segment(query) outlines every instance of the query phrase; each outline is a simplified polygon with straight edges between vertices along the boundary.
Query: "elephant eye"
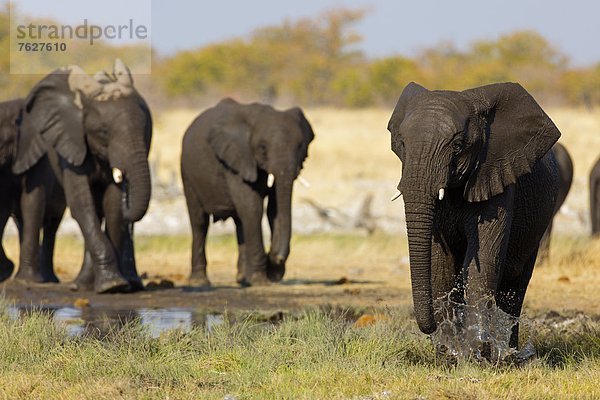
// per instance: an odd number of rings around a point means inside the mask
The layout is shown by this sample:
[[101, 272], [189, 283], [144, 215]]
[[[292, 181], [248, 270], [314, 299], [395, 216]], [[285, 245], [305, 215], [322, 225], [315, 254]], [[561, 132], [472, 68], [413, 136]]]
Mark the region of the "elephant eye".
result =
[[452, 146], [453, 154], [456, 155], [460, 153], [463, 149], [463, 143], [462, 139], [457, 139], [453, 141]]

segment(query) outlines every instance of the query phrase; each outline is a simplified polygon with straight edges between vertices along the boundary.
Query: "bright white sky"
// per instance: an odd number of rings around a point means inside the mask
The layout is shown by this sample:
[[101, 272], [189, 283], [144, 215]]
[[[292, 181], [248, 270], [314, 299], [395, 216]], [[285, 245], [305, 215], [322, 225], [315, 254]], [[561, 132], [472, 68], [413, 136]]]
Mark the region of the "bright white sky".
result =
[[194, 48], [225, 39], [242, 36], [261, 26], [277, 24], [283, 20], [317, 15], [321, 11], [341, 7], [356, 8], [365, 7], [372, 10], [356, 28], [363, 36], [362, 50], [371, 57], [397, 53], [411, 56], [422, 49], [444, 41], [452, 41], [461, 48], [478, 39], [493, 39], [502, 34], [519, 29], [533, 29], [540, 33], [568, 55], [573, 65], [588, 65], [600, 61], [600, 2], [592, 0], [557, 1], [553, 0], [410, 0], [309, 0], [295, 1], [273, 0], [82, 0], [12, 0], [20, 11], [32, 16], [48, 16], [66, 23], [79, 23], [84, 17], [98, 24], [114, 24], [114, 19], [129, 16], [141, 21], [150, 18], [150, 2], [152, 45], [162, 55], [168, 55], [178, 50]]

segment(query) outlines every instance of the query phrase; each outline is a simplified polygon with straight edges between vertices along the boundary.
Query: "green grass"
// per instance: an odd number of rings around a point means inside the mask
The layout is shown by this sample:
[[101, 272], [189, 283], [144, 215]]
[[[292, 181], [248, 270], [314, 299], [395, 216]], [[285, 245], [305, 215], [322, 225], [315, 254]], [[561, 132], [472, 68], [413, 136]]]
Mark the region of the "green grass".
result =
[[289, 316], [277, 325], [268, 324], [253, 316], [238, 316], [207, 334], [203, 328], [197, 328], [190, 333], [170, 332], [156, 339], [150, 338], [144, 330], [132, 324], [111, 333], [102, 340], [90, 337], [70, 338], [45, 315], [35, 314], [15, 320], [3, 315], [0, 319], [0, 396], [6, 398], [77, 399], [81, 398], [222, 399], [228, 394], [238, 399], [439, 399], [479, 399], [598, 398], [600, 391], [600, 324], [591, 321], [574, 331], [560, 332], [550, 326], [531, 329], [532, 341], [538, 351], [538, 358], [523, 368], [490, 366], [468, 363], [450, 366], [435, 360], [432, 347], [425, 336], [416, 331], [414, 321], [407, 310], [386, 311], [376, 324], [362, 328], [354, 327], [346, 314], [337, 310], [313, 309], [294, 316]]

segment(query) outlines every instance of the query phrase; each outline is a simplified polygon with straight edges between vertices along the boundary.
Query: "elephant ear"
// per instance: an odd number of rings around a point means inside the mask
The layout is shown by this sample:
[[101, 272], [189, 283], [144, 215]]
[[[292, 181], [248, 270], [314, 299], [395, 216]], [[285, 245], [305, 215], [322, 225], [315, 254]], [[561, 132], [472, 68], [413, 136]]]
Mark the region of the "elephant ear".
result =
[[83, 115], [80, 100], [80, 93], [74, 93], [69, 86], [69, 75], [72, 71], [68, 69], [59, 69], [48, 75], [33, 88], [25, 101], [17, 142], [17, 150], [12, 172], [18, 174], [23, 173], [36, 164], [45, 153], [49, 147], [53, 147], [61, 157], [71, 164], [77, 166], [81, 165], [86, 155], [87, 148], [85, 141], [83, 125]]
[[295, 118], [298, 123], [301, 130], [304, 138], [307, 145], [314, 139], [314, 132], [310, 124], [306, 118], [301, 108], [299, 107], [294, 107], [284, 111], [288, 114]]
[[561, 135], [557, 127], [530, 94], [518, 83], [499, 83], [468, 90], [461, 92], [474, 100], [477, 112], [486, 122], [484, 133], [482, 150], [478, 157], [477, 164], [466, 184], [464, 196], [467, 201], [473, 202], [484, 201], [503, 192], [507, 186], [514, 184], [519, 177], [532, 171], [533, 165], [548, 152]]
[[257, 163], [252, 150], [250, 141], [251, 133], [247, 124], [242, 121], [230, 121], [217, 124], [209, 131], [208, 138], [208, 142], [218, 159], [226, 165], [230, 169], [239, 175], [245, 181], [252, 183], [257, 180]]
[[406, 110], [412, 99], [417, 95], [421, 93], [428, 92], [428, 90], [422, 86], [414, 82], [411, 82], [405, 87], [400, 96], [398, 100], [394, 110], [389, 120], [387, 128], [390, 133], [396, 133], [400, 125], [405, 118]]

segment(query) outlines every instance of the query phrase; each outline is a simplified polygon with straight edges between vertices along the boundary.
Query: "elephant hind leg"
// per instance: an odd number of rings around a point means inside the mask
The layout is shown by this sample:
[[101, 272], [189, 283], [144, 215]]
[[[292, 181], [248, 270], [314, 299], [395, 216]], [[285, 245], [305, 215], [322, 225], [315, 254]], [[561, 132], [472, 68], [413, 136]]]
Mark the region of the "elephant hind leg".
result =
[[191, 273], [189, 279], [189, 284], [194, 286], [207, 287], [211, 285], [206, 272], [207, 265], [206, 254], [206, 240], [209, 224], [209, 216], [201, 207], [188, 206], [189, 213], [192, 230], [192, 262]]
[[551, 236], [552, 232], [553, 221], [551, 220], [548, 226], [541, 239], [538, 252], [537, 263], [539, 265], [543, 264], [549, 261], [550, 253]]

